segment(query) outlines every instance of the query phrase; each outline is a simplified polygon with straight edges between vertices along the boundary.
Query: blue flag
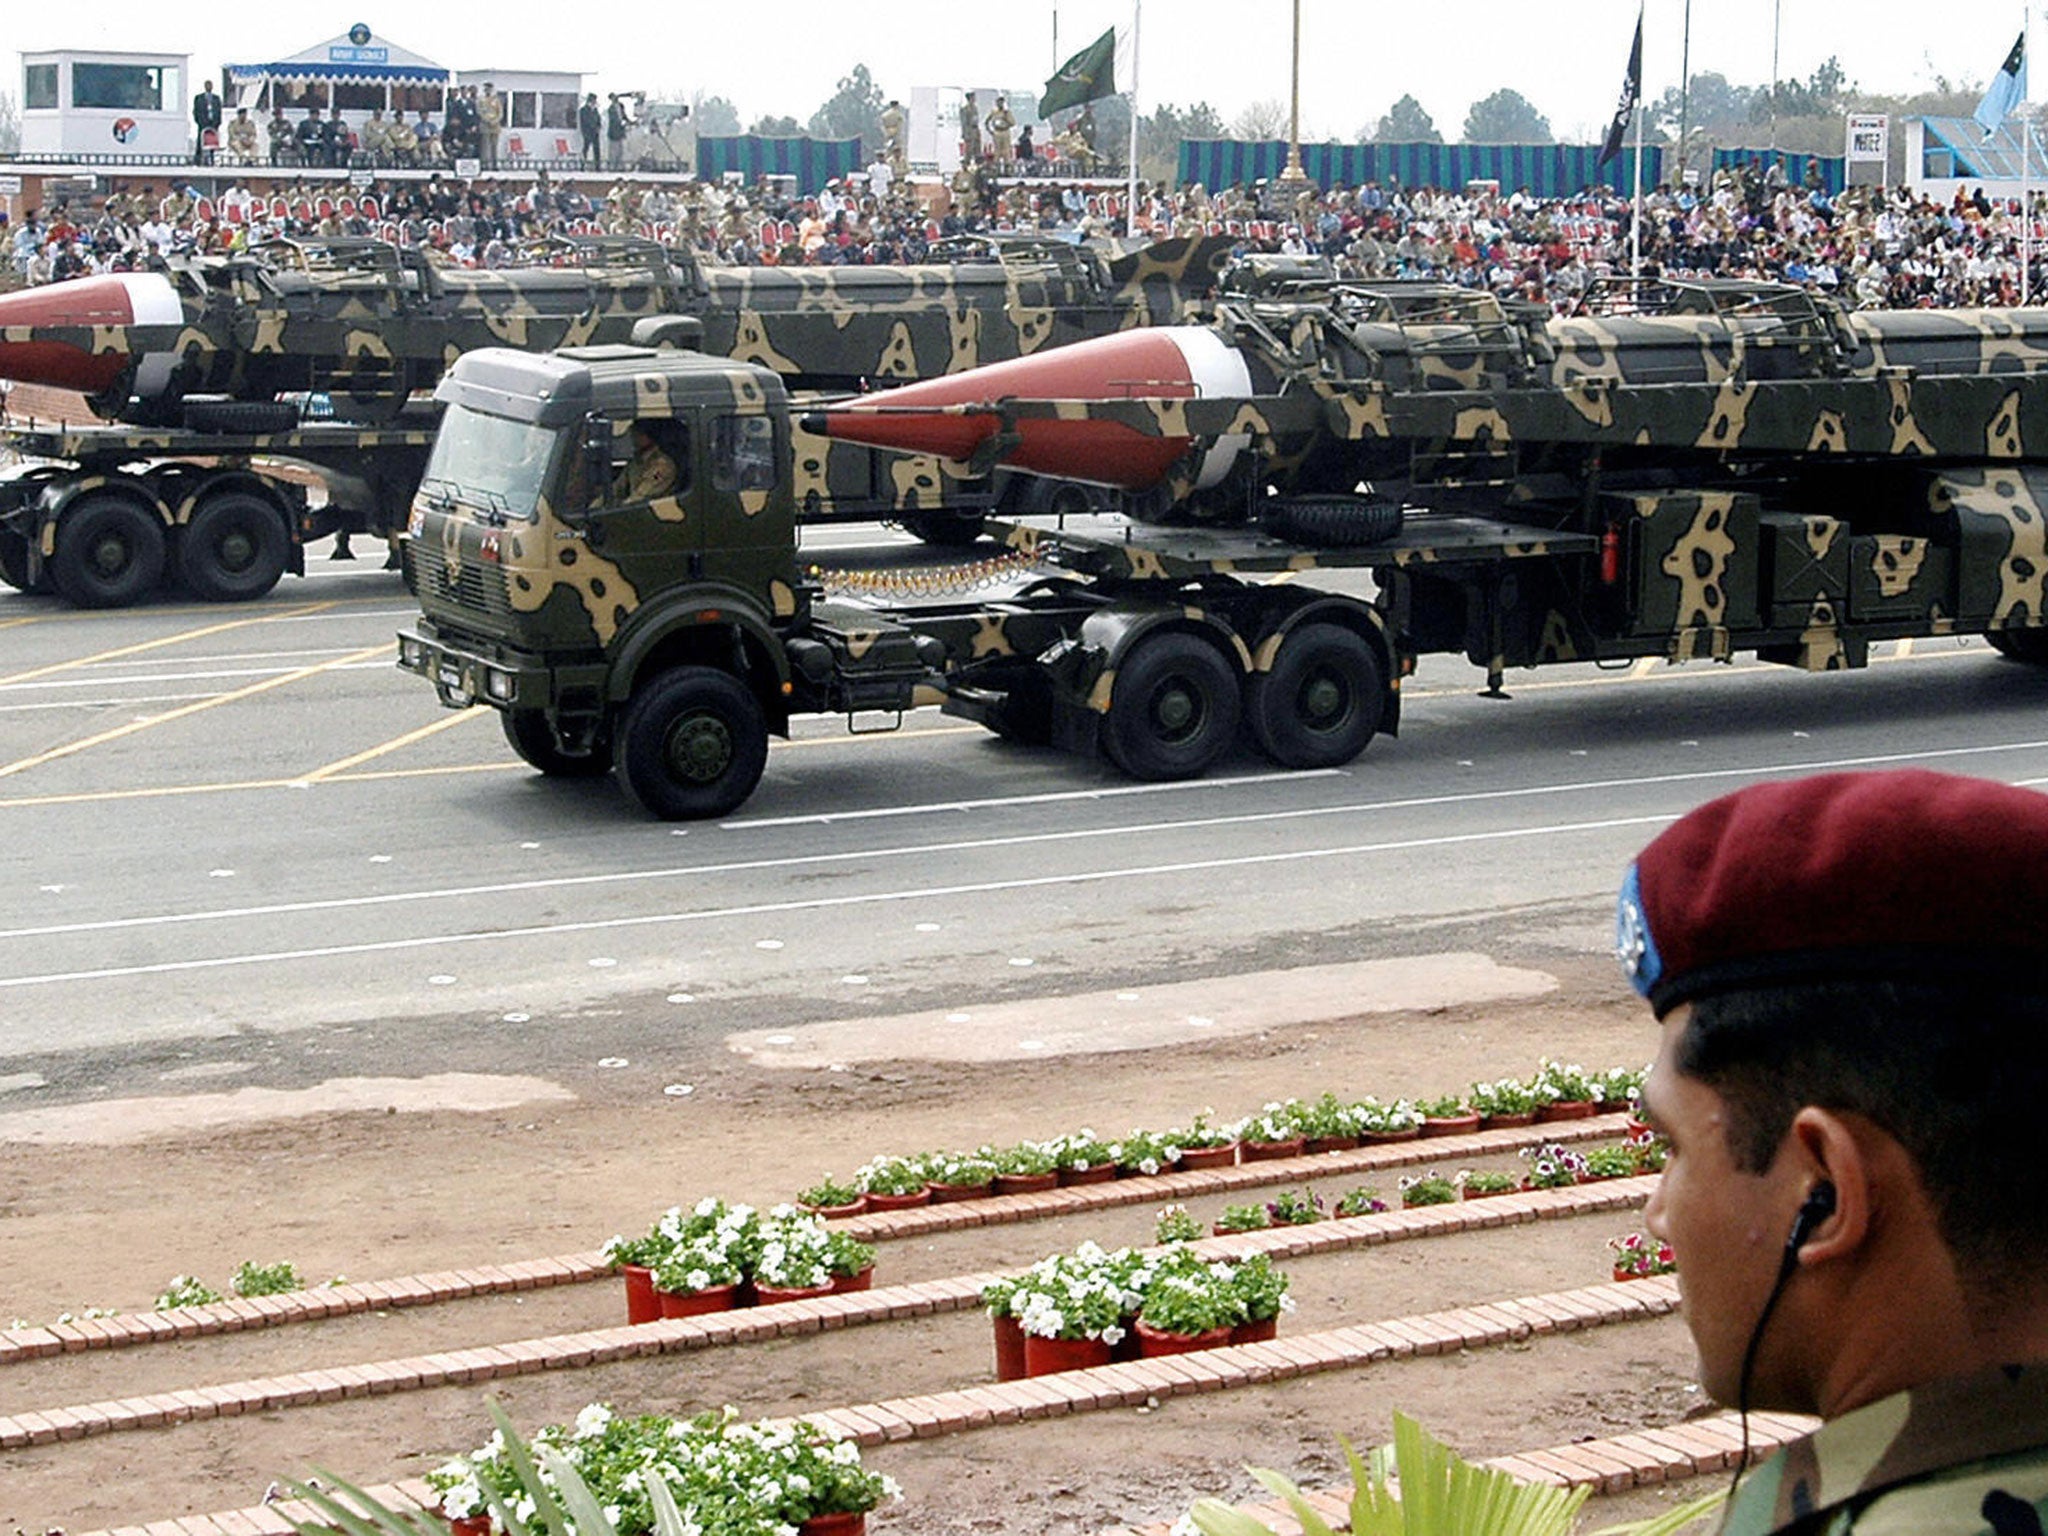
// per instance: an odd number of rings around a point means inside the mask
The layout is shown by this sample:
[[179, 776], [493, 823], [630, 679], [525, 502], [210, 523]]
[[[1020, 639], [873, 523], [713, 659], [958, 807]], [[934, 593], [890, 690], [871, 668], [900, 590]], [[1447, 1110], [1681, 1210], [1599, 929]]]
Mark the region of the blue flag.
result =
[[1991, 138], [2016, 106], [2027, 98], [2027, 74], [2025, 54], [2026, 35], [2022, 31], [1998, 73], [1993, 76], [1982, 100], [1973, 115], [1976, 122], [1983, 128], [1985, 139]]

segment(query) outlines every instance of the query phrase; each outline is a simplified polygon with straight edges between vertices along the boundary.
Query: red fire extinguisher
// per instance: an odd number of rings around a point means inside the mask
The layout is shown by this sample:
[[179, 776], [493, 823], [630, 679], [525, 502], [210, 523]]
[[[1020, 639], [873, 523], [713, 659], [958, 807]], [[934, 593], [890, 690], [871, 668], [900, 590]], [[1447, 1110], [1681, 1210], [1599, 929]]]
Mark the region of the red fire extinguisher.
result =
[[1603, 585], [1614, 586], [1619, 582], [1621, 573], [1621, 536], [1618, 524], [1608, 523], [1601, 534], [1599, 548], [1599, 579]]

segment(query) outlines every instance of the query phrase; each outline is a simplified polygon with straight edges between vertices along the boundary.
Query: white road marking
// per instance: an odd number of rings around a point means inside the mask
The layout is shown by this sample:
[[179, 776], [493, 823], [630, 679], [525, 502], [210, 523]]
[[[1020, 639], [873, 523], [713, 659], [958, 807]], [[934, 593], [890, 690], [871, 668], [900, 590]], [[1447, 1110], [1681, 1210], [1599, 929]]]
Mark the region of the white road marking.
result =
[[[32, 682], [0, 686], [0, 694], [19, 692], [111, 686], [144, 686], [155, 683], [176, 683], [248, 677], [265, 677], [300, 670], [303, 663], [298, 666], [273, 666], [196, 671], [150, 676], [126, 676], [112, 677], [84, 674], [57, 680]], [[396, 671], [390, 661], [349, 663], [327, 669], [331, 671]], [[350, 654], [329, 649], [305, 653], [314, 656]]]
[[1107, 786], [1084, 790], [1045, 792], [1039, 794], [927, 803], [915, 805], [723, 822], [720, 829], [733, 831], [878, 819], [958, 811], [973, 812], [1030, 805], [1103, 800], [1153, 794], [1183, 792], [1273, 782], [1297, 782], [1320, 778], [1347, 776], [1344, 769], [1287, 770], [1219, 778]]
[[[705, 877], [856, 862], [935, 857], [968, 852], [1327, 818], [1449, 806], [1463, 806], [1620, 789], [1690, 784], [1791, 773], [1805, 774], [2024, 751], [2048, 750], [2048, 739], [1745, 767], [1467, 792], [1393, 800], [1043, 832], [682, 866], [529, 879], [191, 912], [174, 912], [0, 930], [0, 941], [370, 908], [491, 896], [679, 880], [702, 882]], [[733, 911], [810, 910], [806, 905], [770, 905]], [[531, 930], [548, 933], [586, 931], [577, 925]], [[758, 940], [757, 948], [782, 948], [780, 939]]]

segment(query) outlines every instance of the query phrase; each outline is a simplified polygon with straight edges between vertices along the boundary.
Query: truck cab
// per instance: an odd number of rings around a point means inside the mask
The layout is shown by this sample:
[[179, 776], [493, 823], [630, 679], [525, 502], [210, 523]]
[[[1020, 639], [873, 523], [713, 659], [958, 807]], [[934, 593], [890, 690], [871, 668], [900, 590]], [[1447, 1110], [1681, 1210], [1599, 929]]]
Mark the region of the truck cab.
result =
[[805, 578], [799, 562], [790, 474], [790, 413], [781, 378], [763, 367], [693, 352], [620, 345], [573, 349], [546, 355], [491, 348], [465, 354], [436, 389], [446, 411], [409, 517], [411, 562], [422, 619], [400, 637], [400, 666], [430, 678], [446, 705], [497, 707], [514, 750], [543, 773], [571, 777], [619, 770], [637, 799], [670, 818], [722, 814], [750, 794], [765, 762], [768, 734], [786, 734], [792, 712], [837, 708], [905, 708], [931, 660], [907, 631], [837, 613]]

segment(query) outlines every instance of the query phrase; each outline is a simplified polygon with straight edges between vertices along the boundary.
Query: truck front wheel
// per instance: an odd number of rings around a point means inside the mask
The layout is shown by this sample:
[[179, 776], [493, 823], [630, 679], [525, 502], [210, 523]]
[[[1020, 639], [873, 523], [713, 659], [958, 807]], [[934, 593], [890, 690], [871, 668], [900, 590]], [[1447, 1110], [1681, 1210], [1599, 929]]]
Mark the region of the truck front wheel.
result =
[[1245, 710], [1248, 730], [1259, 750], [1280, 765], [1291, 768], [1324, 768], [1346, 764], [1366, 748], [1384, 716], [1384, 672], [1371, 646], [1355, 632], [1332, 624], [1308, 623], [1286, 637], [1269, 672], [1251, 678], [1246, 689]]
[[69, 602], [81, 607], [106, 608], [128, 606], [151, 593], [162, 581], [167, 553], [164, 525], [157, 517], [121, 495], [90, 492], [69, 504], [60, 523], [51, 576], [58, 590]]
[[748, 799], [765, 769], [768, 741], [764, 711], [750, 690], [738, 678], [713, 668], [685, 666], [663, 674], [642, 688], [626, 707], [615, 743], [615, 764], [626, 789], [649, 813], [668, 820], [701, 819], [725, 815]]
[[609, 735], [603, 735], [593, 743], [590, 751], [572, 754], [563, 748], [545, 712], [538, 709], [503, 710], [501, 720], [506, 739], [520, 758], [541, 773], [550, 777], [581, 778], [601, 777], [613, 770], [613, 754]]
[[1102, 726], [1102, 747], [1114, 764], [1136, 779], [1153, 781], [1189, 778], [1203, 773], [1230, 747], [1238, 728], [1240, 713], [1238, 679], [1233, 669], [1213, 646], [1185, 632], [1164, 632], [1142, 640], [1119, 669], [1113, 681], [1110, 708]]

